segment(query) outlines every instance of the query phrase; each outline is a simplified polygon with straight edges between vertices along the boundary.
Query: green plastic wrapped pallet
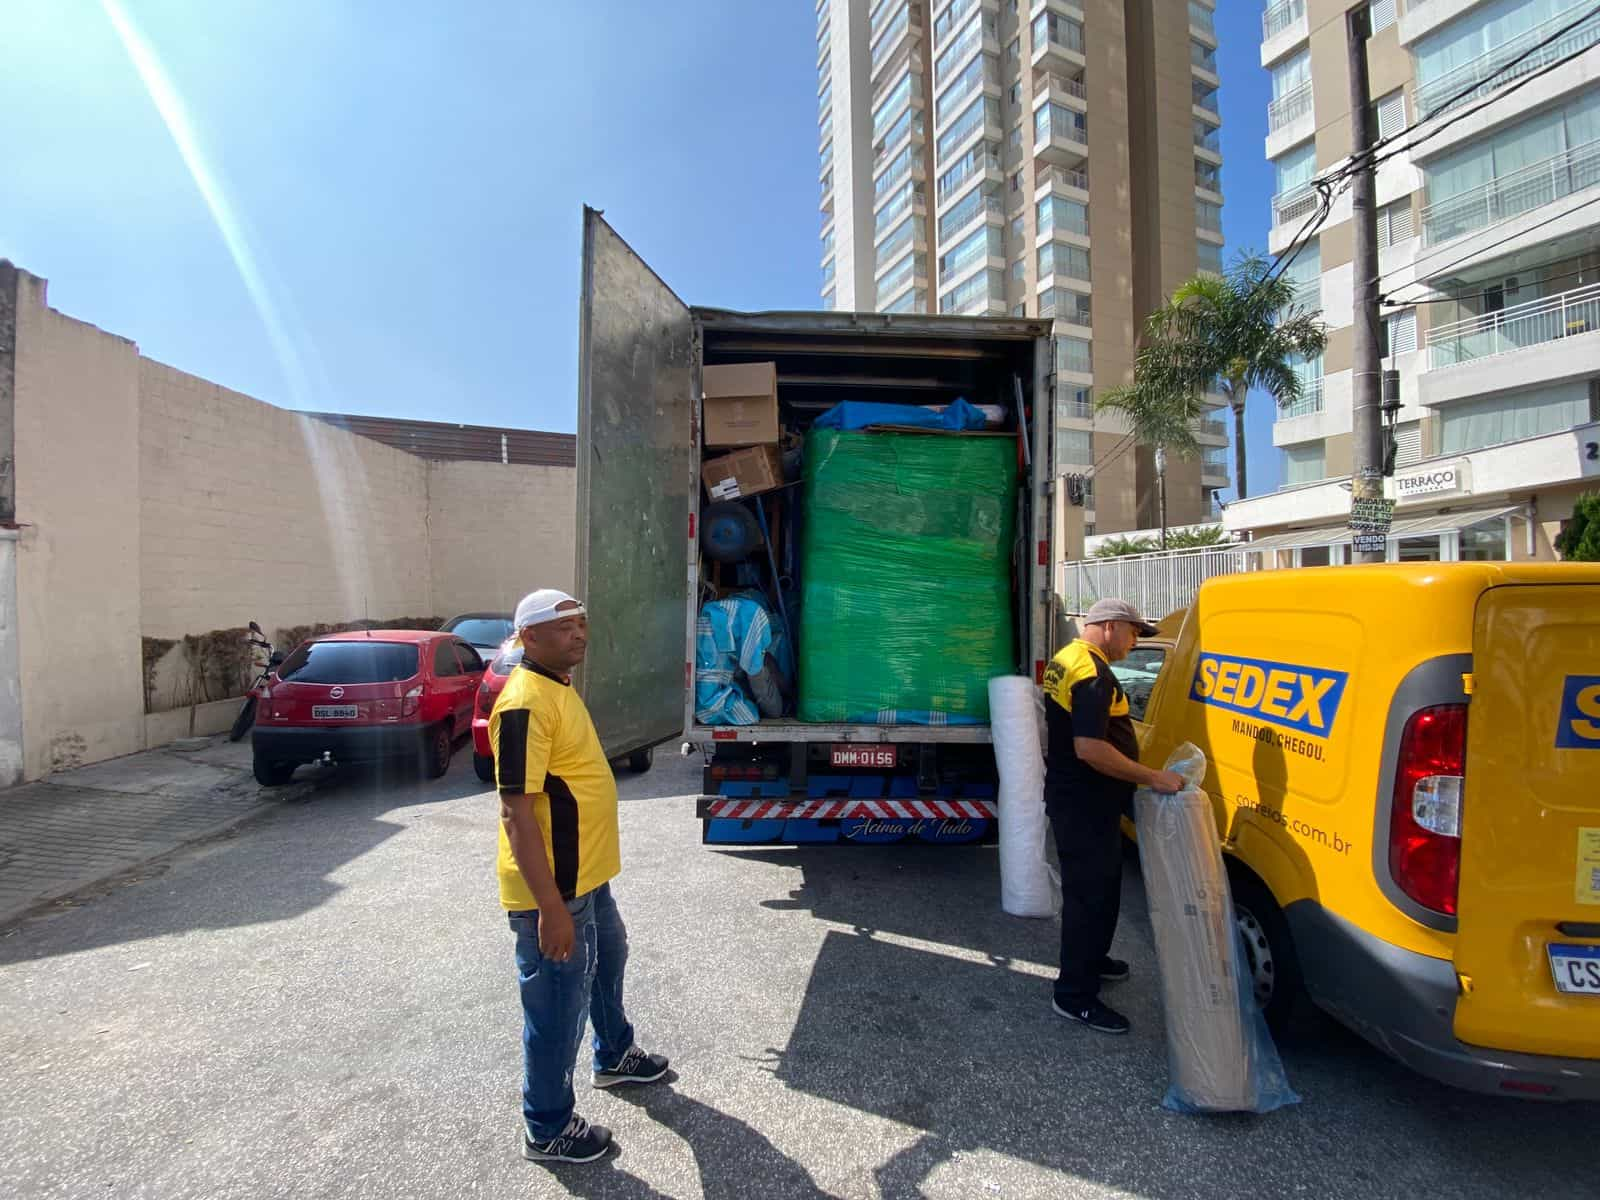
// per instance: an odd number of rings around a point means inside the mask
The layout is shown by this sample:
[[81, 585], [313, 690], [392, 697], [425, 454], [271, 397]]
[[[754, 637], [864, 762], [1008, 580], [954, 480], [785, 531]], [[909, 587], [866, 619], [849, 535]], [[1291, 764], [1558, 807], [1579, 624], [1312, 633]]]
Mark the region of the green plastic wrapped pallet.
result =
[[813, 430], [806, 436], [804, 466], [805, 523], [802, 540], [799, 688], [799, 717], [803, 722], [925, 724], [988, 722], [988, 679], [1015, 672], [1011, 564], [1017, 501], [1016, 442], [1004, 437]]

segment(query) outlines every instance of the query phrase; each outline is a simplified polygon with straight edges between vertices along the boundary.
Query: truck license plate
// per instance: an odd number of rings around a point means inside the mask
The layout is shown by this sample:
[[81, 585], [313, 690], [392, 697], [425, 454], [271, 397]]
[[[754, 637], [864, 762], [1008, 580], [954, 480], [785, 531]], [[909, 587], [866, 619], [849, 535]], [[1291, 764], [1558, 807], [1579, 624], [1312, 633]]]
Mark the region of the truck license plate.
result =
[[894, 768], [897, 764], [897, 747], [892, 744], [864, 745], [835, 744], [831, 748], [830, 764], [835, 767], [878, 768]]
[[312, 710], [313, 719], [323, 720], [354, 719], [358, 718], [358, 707], [354, 705], [313, 705]]
[[1600, 996], [1600, 945], [1552, 944], [1546, 946], [1555, 985], [1559, 992]]

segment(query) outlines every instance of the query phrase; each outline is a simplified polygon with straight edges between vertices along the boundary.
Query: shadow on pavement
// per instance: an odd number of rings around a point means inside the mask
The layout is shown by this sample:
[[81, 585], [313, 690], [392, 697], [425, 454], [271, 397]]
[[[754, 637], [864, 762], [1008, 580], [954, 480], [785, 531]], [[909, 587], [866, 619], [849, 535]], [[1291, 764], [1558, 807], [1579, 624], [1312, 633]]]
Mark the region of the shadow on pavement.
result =
[[882, 1195], [922, 1195], [931, 1175], [954, 1156], [986, 1154], [1012, 1158], [1149, 1197], [1283, 1195], [1303, 1190], [1322, 1195], [1404, 1194], [1477, 1159], [1475, 1128], [1513, 1129], [1512, 1151], [1480, 1169], [1518, 1191], [1517, 1180], [1559, 1183], [1572, 1146], [1593, 1121], [1594, 1105], [1548, 1106], [1454, 1091], [1409, 1072], [1329, 1020], [1317, 1022], [1316, 1036], [1280, 1049], [1303, 1104], [1271, 1115], [1180, 1116], [1158, 1106], [1168, 1081], [1153, 947], [1138, 869], [1127, 871], [1117, 951], [1132, 959], [1134, 979], [1108, 991], [1107, 999], [1134, 1018], [1134, 1035], [1109, 1039], [1054, 1017], [1048, 1005], [1056, 951], [1056, 922], [1009, 918], [998, 911], [998, 865], [993, 852], [927, 854], [921, 847], [756, 852], [763, 861], [797, 867], [801, 886], [767, 907], [801, 908], [844, 927], [824, 933], [788, 1046], [773, 1052], [773, 1074], [792, 1089], [920, 1130], [923, 1137], [876, 1168]]

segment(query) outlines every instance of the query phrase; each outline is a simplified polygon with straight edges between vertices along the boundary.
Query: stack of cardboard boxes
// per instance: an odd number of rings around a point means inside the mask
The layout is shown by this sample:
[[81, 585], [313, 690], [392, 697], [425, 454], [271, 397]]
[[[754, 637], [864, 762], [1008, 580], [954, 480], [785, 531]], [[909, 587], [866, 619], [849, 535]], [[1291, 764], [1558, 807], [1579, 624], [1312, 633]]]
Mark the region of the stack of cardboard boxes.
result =
[[740, 448], [702, 461], [702, 477], [707, 494], [712, 501], [741, 499], [777, 489], [784, 483], [779, 441], [780, 433], [775, 362], [706, 366], [703, 370], [703, 439], [706, 449]]

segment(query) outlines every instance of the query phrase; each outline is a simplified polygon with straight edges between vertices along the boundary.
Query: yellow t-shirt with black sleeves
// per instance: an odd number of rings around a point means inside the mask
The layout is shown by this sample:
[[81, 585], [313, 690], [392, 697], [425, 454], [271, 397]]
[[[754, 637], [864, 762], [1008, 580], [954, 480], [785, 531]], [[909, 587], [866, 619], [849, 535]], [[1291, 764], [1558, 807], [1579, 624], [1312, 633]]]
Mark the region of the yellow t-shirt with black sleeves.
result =
[[[509, 676], [489, 718], [489, 737], [495, 760], [497, 788], [504, 799], [530, 797], [553, 877], [564, 900], [572, 900], [613, 879], [620, 871], [617, 791], [614, 776], [585, 705], [567, 680], [525, 660]], [[501, 903], [508, 912], [538, 908], [513, 856], [504, 825], [500, 827], [497, 869]]]
[[1138, 744], [1126, 695], [1101, 650], [1080, 638], [1065, 646], [1047, 665], [1043, 679], [1048, 737], [1047, 796], [1061, 796], [1086, 790], [1119, 799], [1133, 790], [1133, 785], [1100, 774], [1078, 758], [1073, 740], [1078, 737], [1104, 739], [1129, 759], [1138, 760]]

